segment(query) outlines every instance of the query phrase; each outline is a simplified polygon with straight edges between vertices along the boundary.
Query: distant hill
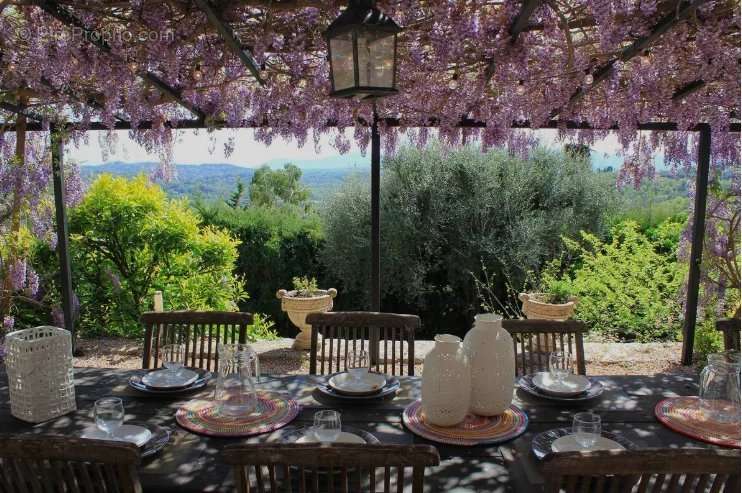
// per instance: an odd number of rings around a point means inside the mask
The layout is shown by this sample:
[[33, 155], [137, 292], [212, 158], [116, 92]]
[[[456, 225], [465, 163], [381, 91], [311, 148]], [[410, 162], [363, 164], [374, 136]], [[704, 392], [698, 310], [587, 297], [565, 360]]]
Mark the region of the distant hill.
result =
[[[251, 180], [256, 169], [223, 163], [216, 164], [184, 165], [176, 165], [177, 176], [174, 180], [162, 184], [164, 190], [171, 196], [197, 198], [208, 200], [226, 200], [234, 190], [239, 179], [247, 185]], [[347, 176], [356, 173], [360, 176], [365, 176], [368, 171], [360, 167], [332, 167], [338, 163], [329, 163], [327, 168], [310, 166], [306, 167], [296, 162], [303, 170], [302, 181], [312, 192], [312, 200], [319, 200], [339, 187]], [[128, 177], [132, 177], [142, 174], [148, 175], [160, 164], [153, 162], [144, 162], [128, 163], [115, 161], [98, 165], [84, 165], [80, 167], [81, 175], [85, 181], [90, 182], [98, 175], [104, 173]], [[282, 167], [286, 160], [279, 163], [277, 159], [275, 163], [267, 163], [273, 168]]]

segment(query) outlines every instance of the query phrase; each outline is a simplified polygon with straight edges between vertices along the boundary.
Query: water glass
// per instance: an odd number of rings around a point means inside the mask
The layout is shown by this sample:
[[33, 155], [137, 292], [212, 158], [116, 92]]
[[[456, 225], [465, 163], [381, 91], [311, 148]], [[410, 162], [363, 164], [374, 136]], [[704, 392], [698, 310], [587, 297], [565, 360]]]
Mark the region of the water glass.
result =
[[162, 346], [160, 350], [160, 356], [164, 367], [172, 371], [176, 371], [180, 369], [184, 366], [185, 356], [185, 344], [168, 344]]
[[576, 441], [582, 448], [588, 448], [594, 445], [597, 441], [601, 434], [601, 419], [599, 415], [589, 412], [581, 412], [575, 414], [573, 420], [573, 425], [572, 430]]
[[339, 412], [332, 410], [323, 410], [314, 414], [314, 423], [313, 430], [315, 435], [320, 442], [334, 442], [339, 437], [341, 430], [341, 420]]
[[106, 397], [96, 401], [94, 405], [94, 413], [97, 428], [105, 432], [110, 439], [113, 433], [123, 424], [124, 418], [124, 407], [121, 399], [114, 397]]
[[347, 372], [351, 375], [351, 378], [357, 382], [361, 380], [369, 371], [369, 360], [367, 352], [363, 350], [355, 350], [349, 353], [346, 363]]
[[556, 351], [549, 354], [549, 371], [552, 377], [560, 383], [570, 374], [573, 373], [573, 363], [571, 353], [566, 351]]

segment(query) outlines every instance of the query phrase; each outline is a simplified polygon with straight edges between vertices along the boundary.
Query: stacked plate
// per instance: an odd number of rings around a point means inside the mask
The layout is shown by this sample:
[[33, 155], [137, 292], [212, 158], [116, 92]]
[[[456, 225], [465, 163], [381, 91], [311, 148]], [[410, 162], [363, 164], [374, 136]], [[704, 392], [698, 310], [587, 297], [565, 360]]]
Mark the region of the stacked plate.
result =
[[322, 393], [335, 398], [349, 400], [366, 400], [383, 398], [390, 395], [394, 395], [400, 386], [398, 379], [393, 377], [389, 378], [382, 374], [373, 372], [367, 372], [355, 375], [346, 372], [333, 374], [325, 383], [318, 386], [318, 390]]
[[90, 427], [84, 430], [80, 437], [90, 439], [119, 441], [132, 443], [141, 449], [141, 457], [148, 457], [160, 451], [169, 442], [171, 431], [167, 428], [156, 425], [141, 423], [142, 424], [131, 423], [127, 423], [118, 428], [109, 435], [96, 427]]
[[553, 452], [557, 453], [561, 452], [584, 451], [638, 449], [635, 444], [618, 433], [613, 433], [604, 431], [597, 437], [592, 445], [585, 447], [578, 443], [575, 436], [570, 429], [564, 428], [560, 428], [541, 433], [535, 436], [532, 442], [532, 449], [534, 454], [538, 459], [542, 459], [548, 454]]
[[199, 389], [205, 386], [212, 377], [211, 372], [182, 368], [177, 370], [163, 369], [154, 370], [142, 375], [137, 375], [130, 378], [128, 383], [131, 388], [141, 392], [156, 395], [175, 395]]
[[[380, 442], [374, 435], [364, 430], [348, 426], [342, 425], [341, 432], [338, 436], [332, 443], [363, 444], [379, 444]], [[315, 435], [311, 426], [306, 428], [290, 428], [283, 433], [280, 440], [285, 443], [320, 443], [320, 441]]]
[[601, 383], [596, 380], [590, 379], [582, 375], [569, 374], [560, 380], [553, 377], [551, 373], [547, 372], [540, 372], [533, 375], [526, 375], [520, 378], [518, 382], [519, 387], [524, 391], [537, 397], [555, 401], [570, 402], [578, 402], [593, 399], [601, 395], [604, 389]]

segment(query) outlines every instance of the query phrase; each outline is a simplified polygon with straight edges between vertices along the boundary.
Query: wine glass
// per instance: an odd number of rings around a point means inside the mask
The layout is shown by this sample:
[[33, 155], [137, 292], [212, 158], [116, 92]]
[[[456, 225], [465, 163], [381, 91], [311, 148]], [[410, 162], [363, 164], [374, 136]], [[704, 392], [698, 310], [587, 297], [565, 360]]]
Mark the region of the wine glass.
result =
[[364, 350], [355, 350], [350, 352], [346, 364], [346, 368], [351, 377], [356, 384], [360, 383], [365, 375], [369, 372], [369, 360], [367, 352]]
[[582, 448], [588, 448], [594, 445], [601, 434], [601, 419], [599, 415], [591, 412], [582, 412], [574, 414], [572, 430], [576, 441]]
[[161, 346], [161, 357], [164, 367], [172, 372], [176, 372], [182, 368], [183, 368], [185, 359], [185, 344], [169, 344]]
[[121, 399], [116, 397], [105, 397], [94, 402], [94, 411], [96, 424], [97, 428], [106, 433], [108, 439], [112, 439], [114, 432], [123, 425], [124, 417], [124, 407]]
[[323, 410], [314, 414], [314, 423], [313, 430], [315, 435], [320, 442], [334, 442], [339, 437], [341, 430], [341, 420], [339, 412], [332, 410]]
[[549, 354], [549, 372], [556, 381], [561, 384], [567, 376], [573, 372], [572, 365], [572, 360], [571, 353], [566, 351], [556, 351]]

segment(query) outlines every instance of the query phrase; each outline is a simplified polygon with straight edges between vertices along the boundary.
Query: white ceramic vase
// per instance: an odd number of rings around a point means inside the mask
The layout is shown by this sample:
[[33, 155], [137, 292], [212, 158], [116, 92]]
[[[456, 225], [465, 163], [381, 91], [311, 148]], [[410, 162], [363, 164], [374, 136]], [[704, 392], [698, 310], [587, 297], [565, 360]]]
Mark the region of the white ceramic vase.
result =
[[471, 372], [471, 386], [470, 409], [473, 414], [484, 416], [492, 416], [502, 414], [510, 405], [512, 401], [515, 365], [512, 336], [502, 327], [502, 317], [494, 314], [481, 314], [475, 316], [475, 323], [465, 336], [463, 346], [469, 361]]
[[463, 421], [469, 411], [470, 403], [471, 378], [468, 360], [462, 346], [460, 338], [449, 334], [444, 334], [435, 336], [435, 346], [425, 358], [422, 379], [422, 407], [426, 422], [437, 426], [453, 426]]

